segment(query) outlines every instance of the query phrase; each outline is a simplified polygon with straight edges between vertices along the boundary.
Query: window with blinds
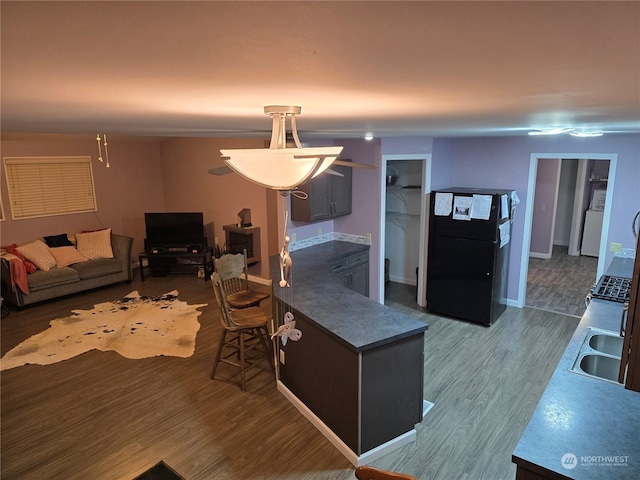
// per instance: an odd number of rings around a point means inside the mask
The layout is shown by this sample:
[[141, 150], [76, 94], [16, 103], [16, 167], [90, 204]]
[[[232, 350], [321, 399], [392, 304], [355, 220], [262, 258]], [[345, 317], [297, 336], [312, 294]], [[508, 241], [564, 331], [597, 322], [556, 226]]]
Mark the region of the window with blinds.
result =
[[97, 211], [91, 161], [91, 157], [4, 157], [4, 164], [10, 202], [11, 214], [14, 220], [19, 219]]

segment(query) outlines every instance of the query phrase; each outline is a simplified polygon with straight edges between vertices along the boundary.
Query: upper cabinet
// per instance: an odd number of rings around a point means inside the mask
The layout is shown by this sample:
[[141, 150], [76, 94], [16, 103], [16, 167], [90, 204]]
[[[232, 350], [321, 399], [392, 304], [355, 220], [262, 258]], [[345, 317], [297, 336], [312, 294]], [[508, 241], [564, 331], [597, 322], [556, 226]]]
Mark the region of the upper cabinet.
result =
[[301, 186], [298, 190], [307, 194], [308, 199], [301, 199], [291, 195], [291, 221], [314, 222], [351, 214], [352, 210], [352, 168], [332, 165], [330, 169], [343, 175], [339, 176], [325, 172]]

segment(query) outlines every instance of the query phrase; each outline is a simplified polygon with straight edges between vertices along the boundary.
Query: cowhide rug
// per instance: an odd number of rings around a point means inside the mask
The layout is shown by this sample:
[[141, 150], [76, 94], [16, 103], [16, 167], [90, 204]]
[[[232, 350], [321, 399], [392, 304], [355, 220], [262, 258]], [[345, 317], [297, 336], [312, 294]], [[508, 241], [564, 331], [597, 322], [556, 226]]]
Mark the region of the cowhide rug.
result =
[[0, 371], [28, 364], [46, 365], [62, 361], [94, 349], [105, 351], [112, 350], [129, 359], [137, 359], [158, 356], [190, 357], [194, 353], [196, 335], [200, 327], [197, 317], [203, 312], [195, 310], [208, 304], [190, 305], [177, 299], [178, 291], [175, 290], [156, 297], [140, 296], [136, 290], [118, 301], [96, 304], [92, 310], [74, 310], [70, 317], [52, 320], [48, 329], [29, 338], [8, 352], [0, 361]]

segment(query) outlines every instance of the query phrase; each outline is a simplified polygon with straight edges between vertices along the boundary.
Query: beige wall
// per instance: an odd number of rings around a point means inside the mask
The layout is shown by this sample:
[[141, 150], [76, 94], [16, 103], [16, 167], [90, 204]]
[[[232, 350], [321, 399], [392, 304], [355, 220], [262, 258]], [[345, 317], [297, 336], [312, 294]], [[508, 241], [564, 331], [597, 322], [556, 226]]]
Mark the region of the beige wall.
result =
[[216, 237], [221, 248], [225, 240], [223, 225], [235, 224], [238, 212], [245, 208], [251, 209], [252, 224], [261, 228], [261, 251], [262, 261], [251, 269], [251, 273], [268, 279], [268, 247], [269, 231], [268, 226], [267, 189], [254, 184], [233, 173], [222, 176], [215, 176], [207, 173], [208, 169], [224, 166], [220, 153], [220, 148], [265, 148], [265, 143], [263, 139], [201, 138], [170, 138], [161, 143], [161, 161], [163, 176], [163, 188], [166, 211], [203, 211], [209, 245], [214, 246]]
[[107, 169], [97, 161], [97, 147], [94, 135], [56, 135], [2, 134], [1, 156], [48, 156], [75, 155], [92, 157], [98, 208], [97, 212], [12, 221], [4, 173], [2, 169], [2, 199], [7, 220], [0, 223], [0, 244], [23, 243], [43, 236], [64, 233], [72, 234], [82, 230], [109, 227], [116, 233], [132, 236], [134, 240], [134, 255], [143, 250], [145, 234], [144, 212], [203, 211], [209, 245], [214, 247], [216, 238], [222, 247], [225, 240], [223, 225], [235, 223], [239, 211], [245, 208], [251, 209], [253, 225], [261, 228], [261, 262], [250, 269], [252, 275], [269, 279], [268, 258], [279, 251], [282, 236], [283, 200], [277, 193], [254, 184], [233, 173], [221, 177], [208, 174], [208, 169], [224, 166], [219, 152], [221, 148], [266, 148], [269, 139], [207, 138], [169, 138], [109, 136], [109, 153], [111, 168]]
[[109, 153], [111, 168], [107, 169], [97, 161], [97, 144], [93, 135], [20, 135], [2, 134], [1, 157], [24, 156], [91, 156], [94, 161], [93, 169], [98, 211], [89, 213], [64, 215], [12, 221], [3, 164], [1, 187], [6, 220], [0, 223], [0, 243], [4, 245], [14, 243], [23, 243], [43, 236], [64, 233], [72, 234], [85, 229], [111, 227], [113, 232], [134, 237], [134, 252], [142, 251], [144, 235], [144, 211], [164, 211], [164, 202], [159, 139], [136, 139], [125, 137], [109, 136]]

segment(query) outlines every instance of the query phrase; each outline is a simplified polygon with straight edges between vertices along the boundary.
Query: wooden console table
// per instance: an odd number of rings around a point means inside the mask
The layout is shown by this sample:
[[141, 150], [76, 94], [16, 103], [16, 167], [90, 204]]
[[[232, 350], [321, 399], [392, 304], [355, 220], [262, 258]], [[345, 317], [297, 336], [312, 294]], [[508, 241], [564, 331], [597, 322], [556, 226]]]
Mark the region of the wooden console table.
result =
[[[141, 281], [145, 280], [143, 260], [148, 258], [150, 265], [153, 260], [166, 260], [168, 270], [173, 270], [173, 266], [194, 267], [201, 267], [204, 271], [204, 280], [209, 281], [210, 277], [214, 270], [213, 264], [212, 249], [208, 248], [199, 253], [183, 252], [150, 253], [142, 252], [139, 255], [139, 262]], [[191, 264], [185, 265], [177, 265], [178, 259], [189, 260]]]

